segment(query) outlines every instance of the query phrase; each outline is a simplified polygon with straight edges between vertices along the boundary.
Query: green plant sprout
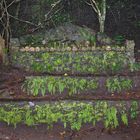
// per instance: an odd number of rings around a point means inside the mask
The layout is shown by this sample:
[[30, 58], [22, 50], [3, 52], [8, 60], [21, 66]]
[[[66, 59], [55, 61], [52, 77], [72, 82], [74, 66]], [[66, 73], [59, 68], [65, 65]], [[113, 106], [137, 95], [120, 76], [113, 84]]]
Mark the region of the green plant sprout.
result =
[[70, 95], [81, 93], [79, 92], [84, 91], [91, 89], [92, 90], [94, 90], [98, 88], [98, 83], [96, 79], [91, 79], [93, 80], [87, 79], [82, 79], [67, 77], [50, 77], [52, 76], [44, 78], [42, 77], [33, 77], [27, 78], [22, 87], [23, 91], [28, 92], [28, 94], [32, 94], [32, 95], [36, 96], [40, 94], [43, 96], [45, 96], [47, 92], [48, 93], [54, 95], [60, 93], [58, 94], [62, 94], [65, 90], [69, 92], [67, 93]]
[[119, 119], [124, 125], [128, 125], [128, 116], [130, 115], [136, 118], [138, 114], [138, 112], [137, 114], [138, 109], [137, 107], [133, 107], [138, 103], [136, 101], [132, 102], [131, 101], [131, 105], [129, 109], [132, 110], [131, 108], [136, 108], [130, 112], [126, 112], [125, 107], [126, 109], [126, 104], [121, 102], [120, 101], [121, 106], [119, 107], [114, 105], [110, 105], [110, 104], [104, 101], [98, 101], [94, 103], [76, 102], [75, 102], [68, 103], [60, 101], [62, 102], [48, 103], [44, 105], [37, 105], [31, 106], [26, 104], [22, 106], [14, 105], [9, 104], [0, 106], [0, 122], [6, 122], [9, 126], [11, 123], [15, 127], [19, 124], [25, 124], [28, 126], [34, 126], [37, 124], [45, 124], [49, 127], [47, 128], [52, 128], [55, 123], [60, 122], [63, 124], [64, 128], [67, 128], [69, 125], [72, 130], [76, 130], [76, 131], [80, 130], [83, 124], [85, 124], [89, 123], [95, 125], [99, 122], [102, 121], [106, 129], [107, 128], [115, 128], [119, 126]]
[[111, 78], [107, 79], [106, 84], [106, 86], [108, 90], [109, 91], [113, 93], [116, 92], [121, 92], [122, 90], [126, 90], [124, 91], [129, 90], [132, 88], [133, 84], [132, 80], [128, 79], [115, 77], [116, 78]]

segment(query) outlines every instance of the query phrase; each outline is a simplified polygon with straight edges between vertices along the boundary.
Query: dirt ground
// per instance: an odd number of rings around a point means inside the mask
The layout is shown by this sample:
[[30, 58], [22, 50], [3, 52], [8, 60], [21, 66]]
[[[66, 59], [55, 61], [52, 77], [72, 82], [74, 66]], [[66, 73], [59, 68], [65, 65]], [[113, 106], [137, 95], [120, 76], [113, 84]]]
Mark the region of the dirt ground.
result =
[[140, 140], [140, 119], [136, 122], [134, 122], [130, 124], [129, 123], [129, 127], [120, 126], [118, 129], [114, 130], [104, 130], [101, 124], [98, 124], [98, 126], [94, 127], [90, 125], [87, 125], [83, 126], [81, 130], [77, 132], [73, 132], [69, 130], [71, 129], [63, 129], [63, 128], [60, 124], [56, 124], [52, 130], [48, 130], [46, 125], [41, 125], [33, 127], [28, 127], [24, 125], [22, 125], [16, 126], [18, 127], [14, 129], [13, 126], [7, 126], [6, 124], [0, 123], [0, 140]]

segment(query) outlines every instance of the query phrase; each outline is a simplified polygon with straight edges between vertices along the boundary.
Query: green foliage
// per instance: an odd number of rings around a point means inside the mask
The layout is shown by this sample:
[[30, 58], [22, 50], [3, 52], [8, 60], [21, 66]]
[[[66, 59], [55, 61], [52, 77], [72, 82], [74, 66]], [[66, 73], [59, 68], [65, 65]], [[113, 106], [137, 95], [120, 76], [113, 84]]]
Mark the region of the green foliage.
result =
[[[47, 77], [43, 77], [39, 76], [41, 77], [30, 77], [26, 79], [22, 86], [22, 90], [27, 93], [36, 96], [40, 95], [45, 96], [47, 93], [53, 95], [57, 94], [68, 93], [70, 96], [74, 94], [78, 94], [86, 92], [86, 91], [95, 90], [99, 87], [99, 83], [97, 79], [81, 78], [63, 77], [53, 77], [49, 76]], [[129, 79], [118, 77], [114, 77], [106, 80], [106, 86], [108, 91], [112, 93], [118, 92], [117, 93], [124, 91], [127, 91], [131, 89], [133, 85], [133, 81]]]
[[124, 103], [119, 105], [121, 105], [120, 115], [121, 113], [121, 121], [124, 123], [122, 124], [128, 125], [128, 115], [127, 110]]
[[134, 62], [130, 62], [129, 66], [129, 70], [130, 68], [131, 72], [138, 71], [140, 70], [140, 63], [139, 62], [135, 62], [134, 64]]
[[123, 111], [121, 115], [121, 118], [122, 122], [126, 125], [128, 125], [128, 119], [127, 114]]
[[53, 24], [58, 25], [59, 25], [66, 22], [71, 22], [72, 20], [69, 14], [63, 11], [61, 12], [60, 12], [56, 14], [52, 17]]
[[[58, 6], [54, 12], [54, 15], [53, 13], [49, 24], [56, 25], [54, 26], [67, 22], [71, 22], [71, 18], [69, 13], [64, 10], [64, 8], [62, 8], [63, 6], [63, 1], [62, 1], [59, 6]], [[44, 0], [43, 4], [46, 4], [50, 6], [51, 7], [57, 2], [59, 1], [57, 0]], [[60, 6], [61, 4], [62, 6]]]
[[140, 28], [140, 19], [139, 21], [135, 21], [134, 24], [135, 27]]
[[116, 128], [119, 124], [117, 116], [117, 109], [114, 107], [110, 107], [112, 108], [108, 108], [106, 111], [105, 120], [105, 127], [108, 128], [109, 127]]
[[102, 52], [97, 54], [96, 52], [40, 52], [36, 53], [22, 52], [15, 52], [13, 56], [13, 64], [18, 64], [28, 69], [32, 70], [36, 72], [46, 72], [69, 73], [89, 73], [96, 74], [105, 73], [103, 74], [112, 73], [117, 73], [124, 72], [124, 69], [127, 69], [129, 72], [132, 71], [140, 70], [139, 63], [130, 62], [129, 57], [126, 55], [114, 51], [110, 51], [108, 52]]
[[132, 88], [133, 84], [132, 80], [128, 79], [115, 77], [116, 78], [111, 78], [107, 79], [106, 84], [106, 88], [107, 86], [108, 91], [113, 92], [121, 92], [123, 90], [130, 90]]
[[126, 56], [122, 54], [117, 53], [113, 51], [109, 52], [106, 52], [103, 56], [103, 60], [102, 61], [104, 69], [104, 70], [108, 70], [108, 69], [112, 71], [112, 72], [116, 72], [119, 71], [124, 68], [125, 64], [126, 66], [125, 62], [128, 62], [129, 63], [127, 59], [127, 56]]
[[[19, 114], [24, 113], [22, 112], [24, 111], [19, 108], [15, 108], [15, 107], [11, 105], [9, 110], [9, 105], [5, 105], [5, 107], [0, 107], [0, 121], [8, 122], [7, 123], [9, 126], [10, 124], [14, 125], [15, 128], [16, 126], [16, 124], [21, 122], [22, 120], [22, 116]], [[8, 111], [5, 111], [6, 110]]]
[[121, 35], [116, 35], [114, 38], [114, 39], [116, 43], [116, 44], [121, 45], [124, 43], [125, 39], [125, 37]]
[[89, 90], [94, 90], [98, 88], [98, 82], [96, 80], [84, 79], [75, 78], [67, 77], [51, 77], [51, 76], [46, 78], [42, 77], [35, 77], [37, 78], [32, 77], [28, 78], [25, 82], [22, 87], [23, 91], [26, 91], [31, 94], [35, 96], [39, 95], [40, 94], [44, 96], [45, 96], [46, 92], [47, 93], [54, 95], [53, 94], [59, 93], [60, 94], [65, 92], [63, 91], [68, 91], [68, 94], [71, 95], [81, 93], [79, 92], [91, 89]]
[[[33, 115], [32, 116], [33, 112], [30, 108], [29, 106], [25, 106], [24, 114], [25, 112], [24, 117], [24, 122], [27, 126], [31, 126], [34, 125], [35, 121]], [[20, 115], [21, 115], [21, 114], [20, 113]], [[15, 116], [15, 118], [16, 118], [16, 117]]]
[[[64, 125], [64, 129], [70, 126], [72, 130], [80, 130], [80, 129], [82, 125], [87, 123], [91, 123], [95, 126], [97, 122], [102, 121], [104, 122], [105, 128], [115, 128], [119, 126], [119, 121], [117, 120], [121, 119], [124, 124], [128, 126], [128, 120], [126, 112], [124, 108], [125, 104], [121, 103], [122, 104], [119, 108], [113, 105], [111, 107], [107, 102], [103, 101], [98, 101], [95, 103], [74, 102], [69, 103], [63, 102], [48, 103], [44, 105], [36, 105], [33, 107], [26, 105], [20, 107], [16, 105], [9, 105], [11, 104], [0, 106], [0, 122], [6, 122], [9, 126], [11, 123], [15, 127], [17, 126], [16, 125], [21, 123], [29, 126], [33, 126], [37, 124], [45, 124], [49, 127], [47, 128], [52, 128], [54, 123], [60, 122]], [[118, 111], [121, 110], [121, 113]]]
[[130, 111], [130, 116], [132, 119], [136, 119], [136, 118], [139, 113], [139, 109], [138, 111], [139, 107], [138, 102], [137, 101], [133, 101], [131, 104]]
[[40, 35], [35, 35], [27, 36], [25, 39], [27, 45], [31, 45], [34, 46], [42, 44], [42, 39], [43, 41], [41, 33]]
[[87, 30], [83, 29], [82, 31], [81, 29], [81, 34], [85, 40], [89, 41], [90, 45], [96, 46], [96, 39], [95, 35], [93, 35]]

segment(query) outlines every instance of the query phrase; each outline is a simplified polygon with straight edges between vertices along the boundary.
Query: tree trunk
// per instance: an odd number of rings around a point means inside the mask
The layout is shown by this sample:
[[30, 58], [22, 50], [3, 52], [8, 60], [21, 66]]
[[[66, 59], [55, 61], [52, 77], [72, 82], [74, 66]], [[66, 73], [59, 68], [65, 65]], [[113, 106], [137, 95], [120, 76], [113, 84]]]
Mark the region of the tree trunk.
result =
[[103, 12], [98, 13], [99, 19], [100, 28], [100, 32], [103, 33], [105, 29], [105, 25], [106, 13], [106, 0], [102, 0], [102, 10], [101, 11]]
[[99, 21], [100, 29], [99, 29], [101, 33], [104, 33], [105, 23], [104, 19], [101, 17], [99, 17]]
[[6, 58], [5, 49], [4, 51], [5, 47], [5, 43], [4, 39], [0, 36], [0, 64], [4, 64], [6, 62]]
[[1, 37], [0, 35], [0, 51], [1, 63], [3, 63], [7, 65], [8, 63], [9, 65], [10, 59], [10, 19], [8, 11], [9, 6], [8, 8], [7, 3], [7, 2], [8, 1], [4, 0], [1, 2], [2, 10], [2, 14], [3, 16], [1, 18], [3, 28], [3, 32]]

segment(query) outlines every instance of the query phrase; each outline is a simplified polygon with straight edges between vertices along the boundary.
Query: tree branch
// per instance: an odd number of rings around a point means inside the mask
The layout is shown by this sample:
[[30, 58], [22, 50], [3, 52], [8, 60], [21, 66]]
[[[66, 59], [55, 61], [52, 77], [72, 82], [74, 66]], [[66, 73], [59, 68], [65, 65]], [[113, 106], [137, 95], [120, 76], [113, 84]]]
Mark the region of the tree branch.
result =
[[10, 17], [16, 20], [24, 23], [29, 24], [33, 26], [39, 26], [39, 25], [32, 22], [20, 19], [10, 14], [9, 13], [9, 17]]

